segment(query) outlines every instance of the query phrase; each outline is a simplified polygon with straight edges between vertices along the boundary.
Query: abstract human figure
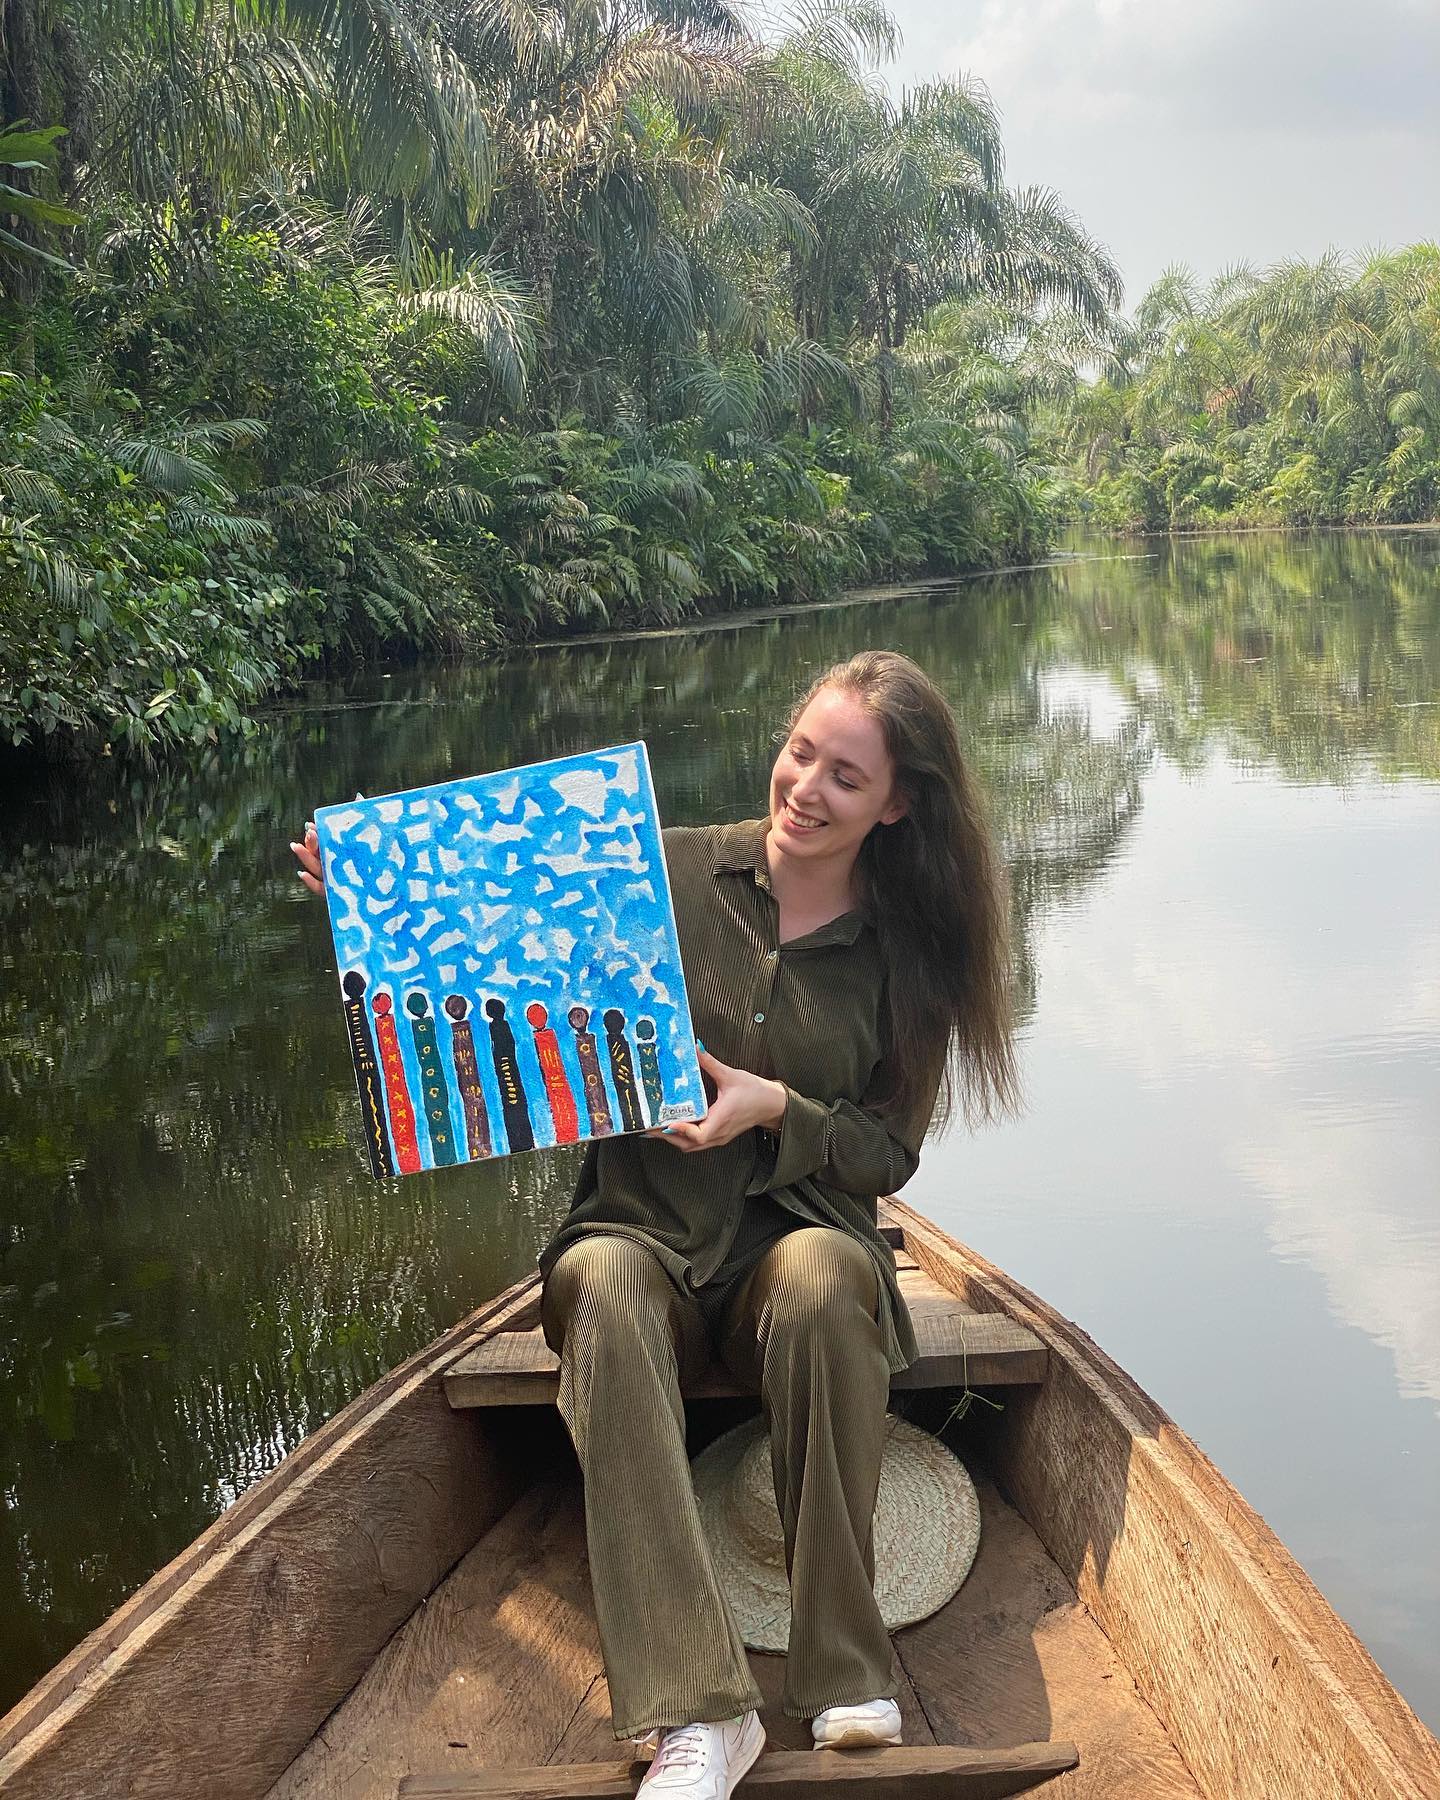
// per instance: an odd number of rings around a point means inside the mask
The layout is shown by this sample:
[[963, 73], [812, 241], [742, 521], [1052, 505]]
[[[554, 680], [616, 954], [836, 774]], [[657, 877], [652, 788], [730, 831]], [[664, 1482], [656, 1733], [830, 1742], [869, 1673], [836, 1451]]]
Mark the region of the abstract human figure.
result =
[[401, 1054], [391, 994], [379, 991], [372, 999], [378, 1055], [383, 1074], [395, 1160], [399, 1174], [419, 1172], [421, 1164], [417, 1135], [415, 1110], [411, 1100]]
[[492, 1151], [488, 1114], [479, 1075], [472, 1027], [468, 1019], [469, 1003], [463, 995], [451, 994], [444, 1000], [444, 1009], [451, 1023], [451, 1040], [452, 1058], [465, 1121], [468, 1155], [471, 1160], [489, 1157]]
[[382, 1081], [364, 1005], [366, 982], [362, 973], [352, 970], [343, 977], [342, 987], [349, 1042], [360, 1095], [367, 1150], [373, 1175], [378, 1178], [393, 1176], [396, 1172], [387, 1135]]
[[406, 1008], [411, 1016], [412, 1033], [421, 1074], [421, 1098], [429, 1130], [433, 1167], [453, 1165], [459, 1161], [451, 1116], [449, 1088], [439, 1052], [435, 1022], [430, 1014], [428, 996], [415, 990], [406, 997]]
[[534, 1001], [526, 1009], [526, 1019], [534, 1031], [535, 1045], [558, 1143], [570, 1144], [578, 1141], [579, 1133], [578, 1113], [554, 1029], [548, 1028], [548, 1012], [543, 1004]]
[[485, 1012], [490, 1021], [492, 1056], [501, 1095], [503, 1117], [509, 1150], [513, 1153], [534, 1148], [534, 1136], [522, 1079], [519, 1071], [512, 1029], [506, 1020], [504, 1003], [497, 998], [485, 1001]]
[[587, 1029], [590, 1016], [588, 1008], [578, 1005], [570, 1008], [567, 1015], [568, 1021], [575, 1033], [577, 1053], [581, 1069], [583, 1086], [592, 1137], [611, 1135], [614, 1130], [595, 1035]]
[[641, 1078], [652, 1125], [659, 1123], [664, 1096], [660, 1073], [655, 1023], [647, 1017], [642, 1017], [636, 1024], [638, 1058]]
[[610, 1008], [603, 1015], [613, 1078], [625, 1131], [639, 1131], [645, 1128], [636, 1081], [630, 1044], [624, 1033], [625, 1019], [620, 1009]]

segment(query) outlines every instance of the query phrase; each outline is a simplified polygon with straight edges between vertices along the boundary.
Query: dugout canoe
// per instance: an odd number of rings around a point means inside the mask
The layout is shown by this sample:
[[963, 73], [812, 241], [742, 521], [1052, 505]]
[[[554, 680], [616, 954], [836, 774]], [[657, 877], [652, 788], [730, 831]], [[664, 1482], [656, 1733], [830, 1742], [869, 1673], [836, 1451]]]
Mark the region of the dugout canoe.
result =
[[[536, 1330], [537, 1278], [499, 1295], [363, 1394], [246, 1493], [0, 1720], [0, 1793], [8, 1800], [436, 1800], [440, 1797], [624, 1795], [641, 1773], [613, 1741], [586, 1571], [578, 1473], [553, 1404], [555, 1366]], [[805, 1725], [780, 1716], [781, 1658], [755, 1656], [770, 1746], [739, 1791], [792, 1797], [830, 1785], [848, 1796], [1004, 1795], [1039, 1788], [1061, 1800], [1312, 1800], [1440, 1796], [1440, 1748], [1270, 1530], [1187, 1437], [1080, 1329], [908, 1207], [890, 1200], [881, 1209], [917, 1323], [922, 1357], [896, 1384], [895, 1406], [939, 1426], [967, 1385], [996, 1405], [972, 1404], [944, 1428], [975, 1476], [983, 1515], [980, 1556], [959, 1594], [933, 1618], [895, 1634], [907, 1745], [895, 1750], [812, 1752]], [[716, 1377], [698, 1385], [689, 1413], [697, 1443], [755, 1406]]]

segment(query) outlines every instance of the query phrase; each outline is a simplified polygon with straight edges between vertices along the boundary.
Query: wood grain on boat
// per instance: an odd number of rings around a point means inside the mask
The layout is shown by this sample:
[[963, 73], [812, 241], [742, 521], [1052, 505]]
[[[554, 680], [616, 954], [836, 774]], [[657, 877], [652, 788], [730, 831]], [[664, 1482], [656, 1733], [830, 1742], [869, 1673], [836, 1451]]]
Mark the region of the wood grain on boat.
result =
[[[8, 1800], [189, 1800], [390, 1800], [408, 1778], [411, 1794], [475, 1792], [474, 1781], [548, 1763], [567, 1794], [595, 1763], [609, 1782], [622, 1778], [590, 1598], [578, 1470], [553, 1406], [453, 1409], [445, 1397], [445, 1371], [471, 1351], [535, 1319], [534, 1277], [485, 1306], [375, 1386], [290, 1455], [0, 1720], [0, 1790]], [[1079, 1743], [1081, 1762], [1045, 1774], [1056, 1800], [1434, 1800], [1440, 1793], [1440, 1749], [1258, 1517], [1153, 1402], [1072, 1324], [905, 1206], [884, 1208], [905, 1284], [966, 1333], [965, 1378], [979, 1387], [974, 1336], [1007, 1332], [1038, 1378], [1009, 1385], [955, 1426], [976, 1475], [984, 1523], [976, 1569], [947, 1607], [895, 1637], [908, 1751], [1001, 1759], [1021, 1739], [1054, 1756], [1053, 1737]], [[793, 1749], [807, 1790], [825, 1766], [779, 1709], [784, 1660], [755, 1657], [771, 1751], [749, 1780], [774, 1788]], [[734, 1419], [748, 1403], [708, 1398], [689, 1410], [699, 1437]], [[945, 1415], [949, 1390], [898, 1391], [895, 1406]], [[915, 1764], [903, 1791], [912, 1800], [942, 1766]]]
[[[630, 1746], [615, 1741], [588, 1581], [579, 1473], [565, 1440], [557, 1436], [549, 1456], [537, 1444], [538, 1481], [483, 1538], [386, 1646], [360, 1683], [271, 1792], [268, 1800], [391, 1800], [405, 1775], [433, 1777], [523, 1766], [608, 1764], [611, 1775], [624, 1770]], [[894, 1635], [906, 1746], [937, 1743], [984, 1751], [1055, 1738], [1080, 1743], [1082, 1761], [1052, 1783], [1056, 1800], [1196, 1800], [1200, 1791], [1098, 1628], [1030, 1530], [981, 1474], [982, 1548], [970, 1576], [940, 1614]], [[782, 1713], [785, 1658], [751, 1653], [750, 1665], [765, 1698], [762, 1714], [770, 1749], [809, 1752], [809, 1724]], [[709, 1413], [692, 1412], [700, 1437], [708, 1431]]]
[[[783, 1751], [763, 1754], [743, 1780], [744, 1792], [766, 1795], [767, 1800], [810, 1800], [827, 1785], [852, 1800], [994, 1800], [1034, 1789], [1075, 1764], [1074, 1745], [1044, 1743], [994, 1750], [926, 1746], [854, 1751]], [[400, 1784], [402, 1800], [630, 1800], [642, 1768], [608, 1763], [411, 1777]]]
[[409, 1613], [511, 1501], [527, 1474], [497, 1419], [486, 1430], [445, 1403], [440, 1372], [472, 1340], [527, 1297], [537, 1277], [484, 1306], [365, 1392], [280, 1463], [47, 1676], [0, 1723], [0, 1790], [7, 1800], [87, 1800], [123, 1794], [130, 1800], [255, 1800], [279, 1776]]
[[[608, 1686], [602, 1673], [591, 1686], [582, 1705], [549, 1761], [555, 1764], [597, 1762], [615, 1758], [618, 1748], [614, 1740]], [[809, 1750], [813, 1747], [808, 1720], [791, 1718], [782, 1711], [785, 1657], [749, 1651], [748, 1660], [751, 1673], [763, 1696], [761, 1712], [769, 1749]], [[935, 1744], [935, 1738], [909, 1680], [897, 1663], [899, 1690], [895, 1696], [901, 1712], [904, 1744], [910, 1745]]]
[[1117, 1655], [1029, 1526], [1001, 1498], [992, 1483], [977, 1468], [973, 1472], [983, 1518], [977, 1559], [959, 1592], [933, 1616], [893, 1634], [897, 1655], [937, 1741], [991, 1748], [1019, 1741], [1072, 1740], [1081, 1748], [1080, 1764], [1046, 1788], [1047, 1800], [1200, 1800], [1201, 1791]]
[[591, 1599], [580, 1487], [567, 1469], [568, 1480], [544, 1475], [479, 1542], [386, 1645], [342, 1706], [271, 1790], [269, 1800], [386, 1800], [409, 1772], [550, 1762], [603, 1666]]
[[[909, 1368], [894, 1377], [892, 1386], [898, 1389], [944, 1386], [980, 1387], [1038, 1382], [1044, 1378], [1048, 1352], [1031, 1331], [1003, 1314], [970, 1309], [908, 1260], [900, 1269], [900, 1285], [912, 1317], [919, 1354]], [[559, 1363], [537, 1324], [525, 1330], [508, 1330], [491, 1336], [464, 1353], [445, 1374], [445, 1389], [452, 1406], [459, 1408], [553, 1403], [559, 1390]], [[734, 1396], [744, 1392], [718, 1361], [684, 1387], [687, 1398]]]
[[1157, 1405], [1081, 1331], [1016, 1282], [899, 1201], [890, 1201], [885, 1216], [903, 1227], [907, 1249], [934, 1280], [974, 1308], [1005, 1313], [1040, 1337], [1052, 1353], [1045, 1381], [1007, 1394], [1004, 1414], [977, 1421], [994, 1475], [1098, 1621], [1206, 1795], [1218, 1800], [1316, 1800], [1317, 1795], [1433, 1800], [1440, 1794], [1440, 1748], [1263, 1521]]

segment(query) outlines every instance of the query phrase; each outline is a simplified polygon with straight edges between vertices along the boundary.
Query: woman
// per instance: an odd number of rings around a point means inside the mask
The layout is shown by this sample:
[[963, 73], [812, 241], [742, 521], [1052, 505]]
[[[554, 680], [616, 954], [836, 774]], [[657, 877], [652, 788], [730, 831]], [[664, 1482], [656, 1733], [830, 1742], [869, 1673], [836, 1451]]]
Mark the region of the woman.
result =
[[[815, 1744], [899, 1742], [890, 1642], [874, 1600], [871, 1532], [891, 1377], [916, 1351], [891, 1252], [876, 1226], [876, 1200], [913, 1174], [926, 1128], [958, 1098], [972, 1120], [1013, 1109], [1018, 1099], [1009, 1002], [1008, 911], [1002, 870], [944, 698], [913, 661], [892, 652], [864, 652], [823, 674], [793, 710], [771, 775], [767, 818], [663, 834], [690, 1001], [713, 1098], [704, 1121], [590, 1143], [569, 1218], [541, 1254], [544, 1334], [562, 1359], [559, 1404], [583, 1467], [590, 1566], [617, 1738], [659, 1736], [646, 1781], [654, 1795], [724, 1800], [763, 1748], [758, 1692], [702, 1536], [686, 1455], [681, 1382], [714, 1353], [762, 1397], [793, 1600], [783, 1709], [811, 1721]], [[309, 841], [295, 848], [309, 886], [320, 873]]]

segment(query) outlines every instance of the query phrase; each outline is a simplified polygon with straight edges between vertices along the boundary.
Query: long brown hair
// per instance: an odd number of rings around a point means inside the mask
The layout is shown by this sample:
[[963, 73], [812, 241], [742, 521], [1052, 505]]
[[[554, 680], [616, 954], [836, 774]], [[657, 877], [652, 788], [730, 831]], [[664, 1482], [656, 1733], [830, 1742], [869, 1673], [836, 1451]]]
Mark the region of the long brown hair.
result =
[[916, 663], [895, 651], [863, 651], [819, 676], [795, 706], [786, 725], [786, 736], [817, 693], [833, 687], [851, 696], [880, 724], [907, 812], [892, 825], [876, 824], [861, 847], [854, 874], [855, 893], [873, 912], [885, 962], [887, 1059], [896, 1076], [881, 1108], [898, 1114], [911, 1111], [939, 1080], [934, 1122], [943, 1126], [958, 1102], [970, 1125], [1019, 1111], [1020, 1081], [1014, 1053], [1008, 881], [991, 830], [983, 793], [963, 758], [954, 716], [943, 694]]

